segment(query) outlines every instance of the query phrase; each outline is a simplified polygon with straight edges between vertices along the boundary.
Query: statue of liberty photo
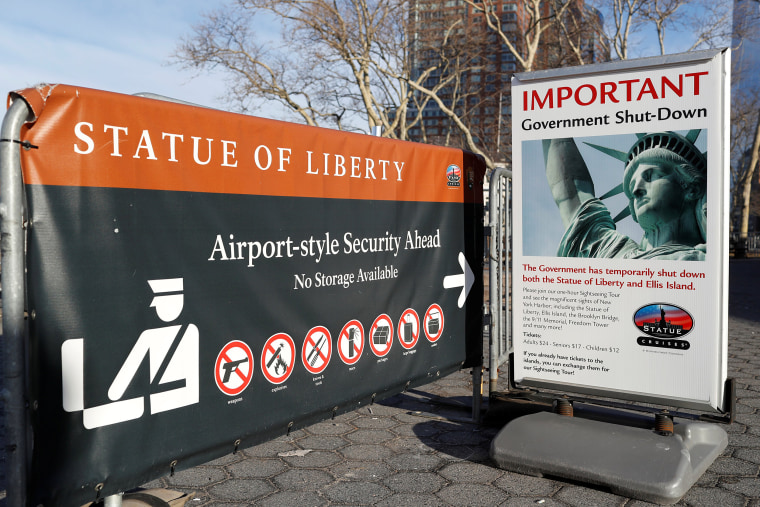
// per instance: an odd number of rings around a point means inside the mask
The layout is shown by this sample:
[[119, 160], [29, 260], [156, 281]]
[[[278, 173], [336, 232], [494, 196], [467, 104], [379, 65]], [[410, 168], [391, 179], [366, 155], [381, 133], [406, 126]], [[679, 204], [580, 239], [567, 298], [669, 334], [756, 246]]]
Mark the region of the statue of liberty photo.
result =
[[[557, 251], [557, 256], [572, 257], [683, 260], [704, 260], [706, 252], [706, 179], [707, 157], [694, 144], [701, 130], [691, 130], [685, 136], [674, 132], [660, 132], [636, 135], [638, 139], [627, 153], [589, 143], [585, 144], [622, 163], [622, 183], [598, 198], [587, 165], [574, 140], [569, 138], [543, 141], [546, 175], [553, 199], [559, 211], [565, 230]], [[644, 234], [638, 243], [616, 229], [616, 222], [630, 215], [641, 228]], [[627, 196], [628, 206], [614, 218], [602, 200], [622, 192]], [[617, 170], [617, 164], [612, 164], [607, 170]]]

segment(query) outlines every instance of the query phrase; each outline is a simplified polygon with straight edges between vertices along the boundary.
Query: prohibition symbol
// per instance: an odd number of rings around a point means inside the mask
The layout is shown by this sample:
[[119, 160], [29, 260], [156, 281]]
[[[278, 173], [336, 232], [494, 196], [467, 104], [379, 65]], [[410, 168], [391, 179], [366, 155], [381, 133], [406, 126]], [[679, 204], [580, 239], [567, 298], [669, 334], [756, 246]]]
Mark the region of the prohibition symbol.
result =
[[371, 327], [368, 338], [371, 349], [376, 356], [381, 357], [385, 356], [390, 351], [393, 341], [393, 327], [392, 322], [389, 316], [385, 314], [382, 314], [376, 318]]
[[444, 326], [444, 320], [442, 308], [437, 304], [432, 304], [426, 311], [423, 321], [423, 326], [426, 337], [430, 342], [434, 342], [438, 340], [442, 334]]
[[254, 367], [252, 353], [248, 345], [240, 341], [235, 340], [229, 342], [223, 347], [218, 356], [215, 363], [215, 380], [218, 387], [223, 393], [230, 396], [234, 396], [241, 393], [249, 384], [251, 380]]
[[404, 311], [399, 321], [398, 330], [398, 335], [401, 345], [406, 349], [412, 349], [416, 344], [419, 337], [420, 329], [420, 322], [419, 317], [415, 310], [409, 308]]
[[323, 372], [330, 360], [332, 350], [331, 337], [329, 331], [324, 327], [318, 326], [311, 329], [307, 334], [303, 345], [301, 357], [304, 367], [310, 372], [315, 374]]
[[261, 357], [261, 367], [264, 374], [268, 381], [274, 384], [281, 384], [289, 377], [293, 370], [296, 356], [295, 351], [295, 345], [293, 339], [288, 335], [284, 333], [278, 333], [268, 339], [263, 349]]
[[345, 324], [338, 339], [337, 347], [339, 355], [345, 364], [352, 365], [358, 361], [363, 351], [364, 343], [364, 332], [362, 324], [357, 320], [352, 320]]

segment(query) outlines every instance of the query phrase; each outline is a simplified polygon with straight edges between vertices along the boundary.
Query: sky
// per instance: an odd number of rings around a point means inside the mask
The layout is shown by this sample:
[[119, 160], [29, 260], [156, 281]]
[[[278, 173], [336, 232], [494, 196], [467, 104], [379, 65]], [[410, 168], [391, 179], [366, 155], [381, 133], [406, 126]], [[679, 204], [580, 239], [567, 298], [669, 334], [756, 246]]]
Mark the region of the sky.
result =
[[27, 4], [26, 8], [5, 8], [0, 19], [0, 90], [6, 96], [9, 91], [33, 86], [41, 82], [67, 84], [129, 94], [150, 92], [210, 107], [225, 108], [223, 75], [198, 74], [170, 62], [172, 54], [183, 36], [190, 36], [194, 25], [200, 23], [203, 13], [224, 5], [223, 0], [147, 0], [113, 1], [79, 0], [72, 2], [57, 0], [42, 0]]
[[[74, 85], [130, 94], [141, 92], [150, 92], [211, 107], [224, 108], [224, 76], [220, 74], [198, 73], [171, 63], [171, 55], [183, 36], [191, 36], [193, 26], [201, 22], [203, 14], [226, 5], [224, 0], [132, 0], [128, 1], [80, 0], [73, 2], [57, 0], [40, 0], [31, 4], [33, 8], [5, 9], [0, 19], [0, 92], [29, 87], [42, 82]], [[257, 34], [275, 37], [276, 23], [261, 21]], [[275, 113], [264, 110], [256, 114], [273, 117]]]

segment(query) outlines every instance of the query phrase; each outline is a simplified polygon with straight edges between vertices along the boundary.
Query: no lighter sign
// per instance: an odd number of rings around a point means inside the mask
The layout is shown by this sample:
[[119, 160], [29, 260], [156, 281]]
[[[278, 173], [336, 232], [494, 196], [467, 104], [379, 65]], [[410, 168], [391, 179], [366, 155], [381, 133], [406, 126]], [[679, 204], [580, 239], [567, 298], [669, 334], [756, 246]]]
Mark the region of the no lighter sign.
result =
[[364, 345], [364, 329], [361, 323], [357, 320], [351, 320], [344, 326], [338, 339], [338, 351], [339, 355], [345, 364], [352, 365], [356, 363], [361, 357]]

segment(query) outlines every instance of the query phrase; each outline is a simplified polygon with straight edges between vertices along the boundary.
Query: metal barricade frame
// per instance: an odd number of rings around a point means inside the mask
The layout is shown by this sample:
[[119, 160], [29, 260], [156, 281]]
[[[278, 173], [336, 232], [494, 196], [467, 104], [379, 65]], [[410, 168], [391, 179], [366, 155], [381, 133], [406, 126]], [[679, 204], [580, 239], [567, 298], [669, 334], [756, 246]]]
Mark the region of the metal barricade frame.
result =
[[504, 167], [495, 167], [491, 174], [489, 182], [489, 191], [488, 214], [490, 237], [489, 260], [489, 321], [490, 329], [489, 338], [490, 342], [489, 367], [489, 396], [497, 390], [498, 374], [499, 367], [507, 361], [513, 349], [510, 314], [511, 286], [510, 280], [511, 274], [511, 187], [512, 171]]
[[14, 100], [4, 118], [0, 132], [0, 223], [2, 238], [2, 271], [0, 278], [2, 286], [2, 323], [4, 374], [2, 395], [6, 417], [6, 454], [7, 500], [9, 506], [24, 505], [26, 496], [28, 439], [27, 434], [28, 402], [25, 398], [26, 372], [26, 354], [25, 347], [27, 332], [25, 317], [25, 259], [24, 255], [26, 214], [19, 149], [31, 149], [20, 142], [20, 131], [23, 124], [33, 118], [33, 111], [24, 100]]

